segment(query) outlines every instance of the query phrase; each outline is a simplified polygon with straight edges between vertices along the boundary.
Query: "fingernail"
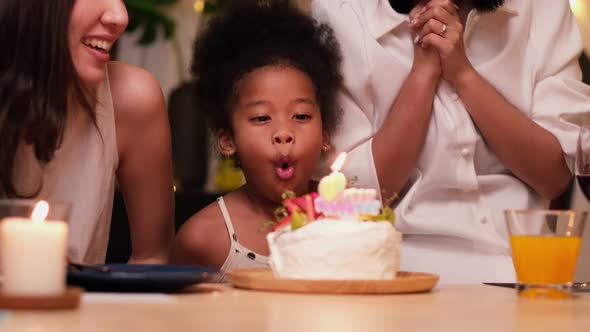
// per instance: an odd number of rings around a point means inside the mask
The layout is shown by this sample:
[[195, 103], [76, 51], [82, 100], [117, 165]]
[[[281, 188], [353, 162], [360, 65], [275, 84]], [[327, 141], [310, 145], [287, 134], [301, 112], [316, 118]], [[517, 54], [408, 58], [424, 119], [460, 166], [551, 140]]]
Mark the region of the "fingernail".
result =
[[415, 18], [410, 20], [410, 25], [415, 25], [417, 23], [417, 19]]
[[416, 36], [413, 42], [416, 44], [418, 44], [420, 41], [420, 36]]
[[419, 13], [421, 14], [425, 12], [427, 9], [426, 7], [423, 7], [420, 11]]

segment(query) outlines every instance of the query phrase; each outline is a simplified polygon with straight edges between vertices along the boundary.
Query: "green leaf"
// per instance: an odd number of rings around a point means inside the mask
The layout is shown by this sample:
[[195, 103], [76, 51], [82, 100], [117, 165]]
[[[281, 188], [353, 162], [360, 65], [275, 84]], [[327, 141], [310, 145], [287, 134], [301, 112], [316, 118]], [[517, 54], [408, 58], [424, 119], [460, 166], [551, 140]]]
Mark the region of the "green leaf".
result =
[[296, 197], [296, 194], [292, 191], [285, 191], [281, 196], [282, 200], [288, 199], [292, 199]]
[[399, 197], [396, 192], [394, 195], [386, 200], [383, 207], [378, 215], [361, 215], [361, 219], [365, 221], [389, 221], [393, 226], [395, 222], [395, 211], [391, 208], [391, 204]]
[[143, 32], [138, 42], [141, 45], [148, 45], [154, 42], [156, 38], [156, 27], [154, 22], [150, 21], [149, 21], [145, 23]]
[[164, 38], [169, 39], [173, 38], [175, 32], [176, 24], [174, 20], [168, 16], [162, 11], [161, 6], [169, 6], [177, 3], [179, 0], [125, 0], [129, 15], [129, 23], [126, 32], [133, 32], [139, 29], [143, 29], [141, 36], [138, 42], [141, 45], [148, 45], [154, 42], [157, 38], [158, 30], [162, 30]]

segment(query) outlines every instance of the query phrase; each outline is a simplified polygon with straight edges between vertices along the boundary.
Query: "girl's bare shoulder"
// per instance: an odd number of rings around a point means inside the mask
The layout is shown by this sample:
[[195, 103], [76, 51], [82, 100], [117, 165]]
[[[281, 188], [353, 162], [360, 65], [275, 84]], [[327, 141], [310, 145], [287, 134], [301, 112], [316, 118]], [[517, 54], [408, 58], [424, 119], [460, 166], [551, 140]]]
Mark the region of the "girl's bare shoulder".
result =
[[172, 261], [176, 263], [200, 265], [210, 266], [218, 268], [223, 264], [227, 255], [230, 245], [229, 235], [217, 201], [215, 201], [193, 215], [181, 226], [176, 238], [172, 255]]

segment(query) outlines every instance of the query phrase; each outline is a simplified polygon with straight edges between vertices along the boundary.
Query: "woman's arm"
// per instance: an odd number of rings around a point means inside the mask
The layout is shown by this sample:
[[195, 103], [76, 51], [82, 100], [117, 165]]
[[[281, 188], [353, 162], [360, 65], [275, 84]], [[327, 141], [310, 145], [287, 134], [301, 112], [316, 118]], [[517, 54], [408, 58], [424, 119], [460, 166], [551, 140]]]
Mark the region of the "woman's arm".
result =
[[171, 150], [169, 123], [164, 100], [159, 84], [152, 75], [143, 69], [120, 63], [109, 63], [109, 73], [115, 113], [116, 130], [119, 155], [119, 167], [117, 171], [118, 185], [124, 197], [129, 223], [132, 245], [131, 263], [163, 263], [167, 262], [174, 231], [174, 203]]
[[[414, 59], [412, 67], [401, 88], [394, 87], [397, 98], [388, 110], [378, 110], [387, 114], [381, 127], [375, 132], [366, 114], [372, 103], [365, 88], [369, 83], [369, 60], [367, 56], [366, 39], [375, 38], [367, 33], [368, 23], [364, 21], [361, 6], [362, 1], [339, 2], [330, 0], [313, 0], [312, 5], [312, 13], [315, 18], [331, 25], [339, 39], [344, 57], [343, 69], [344, 85], [339, 100], [345, 113], [334, 140], [340, 144], [337, 148], [348, 152], [347, 161], [341, 170], [349, 177], [357, 177], [356, 186], [379, 188], [383, 198], [387, 198], [401, 191], [415, 169], [417, 160], [422, 150], [431, 117], [434, 96], [441, 72], [438, 54], [434, 49], [423, 48], [419, 45], [414, 45]], [[379, 68], [381, 75], [400, 75], [395, 68]], [[410, 16], [415, 16], [422, 7], [418, 6], [411, 11]], [[328, 157], [329, 161], [336, 157], [334, 153]]]
[[[437, 51], [431, 47], [423, 47], [415, 43], [414, 60], [412, 68], [382, 126], [373, 137], [372, 143], [373, 157], [383, 197], [386, 198], [400, 192], [410, 177], [415, 167], [425, 141], [430, 122], [434, 98], [441, 72], [440, 64]], [[409, 14], [410, 18], [416, 17], [423, 7], [419, 4]], [[395, 172], [391, 171], [391, 166], [395, 164]]]
[[504, 98], [497, 90], [474, 70], [465, 73], [460, 79], [452, 83], [468, 111], [490, 147], [506, 167], [512, 171], [515, 175], [548, 200], [555, 198], [566, 190], [571, 180], [572, 175], [565, 161], [559, 141], [548, 131], [537, 124]]
[[[416, 167], [416, 163], [422, 149], [429, 126], [433, 104], [433, 100], [439, 78], [419, 69], [414, 67], [405, 81], [395, 101], [382, 126], [373, 137], [372, 144], [373, 157], [382, 193], [382, 197], [386, 198], [400, 192]], [[395, 171], [391, 171], [394, 164]]]
[[[555, 198], [567, 189], [572, 177], [565, 161], [560, 143], [553, 134], [536, 123], [508, 101], [474, 69], [466, 56], [463, 43], [463, 26], [455, 12], [447, 10], [439, 5], [449, 0], [432, 0], [427, 6], [427, 10], [421, 15], [415, 25], [421, 27], [421, 41], [424, 45], [437, 49], [440, 57], [443, 78], [455, 88], [467, 110], [488, 144], [502, 163], [518, 177], [547, 199]], [[442, 34], [444, 22], [446, 32]]]

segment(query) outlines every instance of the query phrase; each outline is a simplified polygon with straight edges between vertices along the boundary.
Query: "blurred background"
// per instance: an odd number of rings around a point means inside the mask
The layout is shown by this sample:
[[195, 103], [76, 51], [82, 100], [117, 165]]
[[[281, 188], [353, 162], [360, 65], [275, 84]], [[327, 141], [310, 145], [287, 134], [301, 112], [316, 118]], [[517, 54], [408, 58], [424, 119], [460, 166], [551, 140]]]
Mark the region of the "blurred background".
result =
[[[114, 51], [115, 59], [148, 69], [159, 80], [167, 101], [172, 135], [176, 198], [175, 224], [177, 228], [191, 215], [214, 200], [217, 196], [240, 186], [243, 182], [242, 174], [230, 160], [221, 159], [213, 146], [203, 117], [193, 105], [191, 91], [190, 61], [193, 41], [201, 28], [211, 16], [223, 8], [225, 4], [233, 0], [125, 0], [129, 12], [130, 20], [128, 30], [118, 42]], [[107, 262], [126, 262], [130, 253], [130, 245], [126, 213], [121, 195], [116, 194]], [[584, 46], [584, 52], [580, 59], [585, 82], [590, 84], [590, 62], [587, 55], [590, 55], [590, 0], [568, 0], [578, 22]], [[571, 208], [577, 210], [590, 210], [590, 205], [574, 182], [571, 190], [553, 203], [555, 208]], [[577, 280], [590, 280], [590, 227], [587, 227], [578, 269]], [[311, 0], [290, 0], [308, 13]]]

